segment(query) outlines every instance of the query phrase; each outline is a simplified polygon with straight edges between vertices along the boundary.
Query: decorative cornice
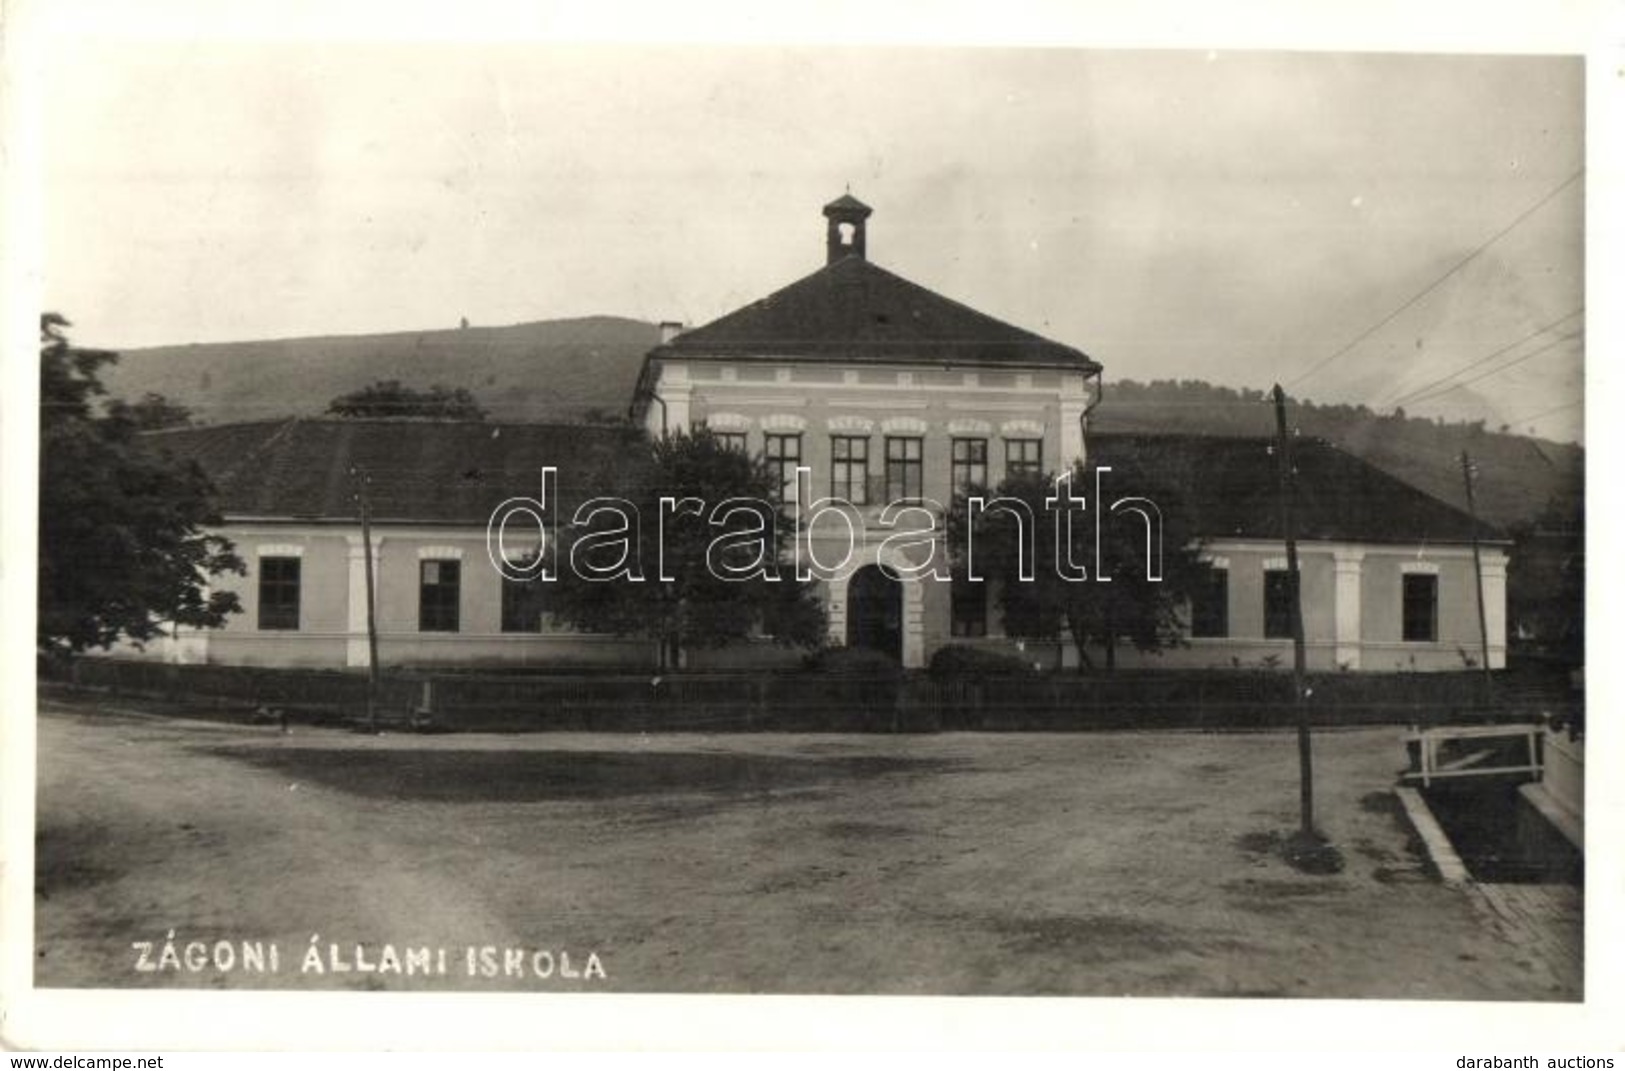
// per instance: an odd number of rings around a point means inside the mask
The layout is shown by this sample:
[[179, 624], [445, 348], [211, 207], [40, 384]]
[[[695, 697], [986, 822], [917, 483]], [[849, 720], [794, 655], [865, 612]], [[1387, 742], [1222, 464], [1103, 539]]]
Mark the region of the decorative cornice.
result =
[[1010, 438], [1043, 437], [1046, 428], [1042, 422], [1028, 419], [1018, 419], [1004, 422], [1001, 426], [1000, 432], [1003, 437]]
[[922, 410], [929, 407], [929, 401], [923, 398], [898, 399], [894, 398], [877, 398], [869, 399], [840, 397], [830, 399], [827, 404], [830, 408], [879, 409], [888, 411], [901, 410]]
[[731, 412], [716, 412], [707, 414], [703, 419], [704, 424], [714, 430], [721, 431], [748, 431], [752, 426], [752, 421], [742, 414]]

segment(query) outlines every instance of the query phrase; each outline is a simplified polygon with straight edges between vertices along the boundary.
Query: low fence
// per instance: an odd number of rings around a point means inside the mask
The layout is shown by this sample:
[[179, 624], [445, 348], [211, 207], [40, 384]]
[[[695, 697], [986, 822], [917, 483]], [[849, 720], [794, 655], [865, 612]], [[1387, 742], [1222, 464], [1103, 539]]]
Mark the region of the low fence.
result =
[[[176, 665], [143, 660], [94, 657], [74, 659], [71, 663], [41, 665], [42, 679], [123, 695], [159, 699], [176, 704], [191, 713], [235, 713], [260, 709], [287, 711], [306, 722], [343, 721], [365, 715], [369, 680], [365, 674], [335, 670], [291, 669], [218, 665]], [[404, 720], [418, 692], [417, 686], [403, 677], [385, 676], [381, 681], [378, 707]]]
[[[887, 731], [902, 729], [899, 679], [803, 674], [688, 674], [663, 677], [617, 674], [484, 674], [450, 671], [384, 671], [380, 676], [376, 715], [381, 723], [456, 731], [590, 730], [595, 731]], [[167, 664], [109, 658], [87, 658], [43, 672], [46, 678], [81, 689], [163, 700], [196, 715], [250, 716], [261, 710], [303, 722], [359, 722], [366, 717], [368, 682], [365, 672]]]
[[[488, 674], [446, 671], [391, 671], [382, 674], [377, 706], [379, 721], [456, 731], [594, 730], [599, 731], [1070, 731], [1094, 729], [1264, 729], [1291, 726], [1296, 719], [1290, 674], [1261, 671], [1137, 671], [1098, 676], [1065, 675], [940, 679], [921, 674], [892, 677], [821, 673], [681, 674], [664, 677], [617, 674]], [[167, 664], [85, 657], [47, 675], [76, 687], [163, 699], [194, 711], [246, 717], [263, 708], [302, 721], [357, 721], [366, 715], [367, 677], [363, 672]], [[1575, 701], [1561, 689], [1498, 674], [1488, 705], [1481, 673], [1310, 675], [1309, 718], [1315, 726], [1416, 725], [1517, 720], [1560, 713]]]

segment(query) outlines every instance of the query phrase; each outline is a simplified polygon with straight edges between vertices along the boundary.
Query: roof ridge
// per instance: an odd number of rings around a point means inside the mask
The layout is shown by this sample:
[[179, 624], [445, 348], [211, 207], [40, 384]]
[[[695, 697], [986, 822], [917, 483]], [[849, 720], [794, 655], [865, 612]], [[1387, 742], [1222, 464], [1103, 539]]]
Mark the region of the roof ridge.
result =
[[278, 416], [244, 420], [169, 425], [165, 427], [140, 429], [137, 433], [142, 436], [167, 436], [202, 433], [224, 428], [234, 428], [278, 424], [296, 418], [288, 416]]
[[463, 426], [489, 428], [498, 427], [584, 428], [613, 427], [617, 425], [599, 424], [577, 420], [484, 420], [395, 417], [345, 417], [325, 414], [223, 422], [185, 427], [174, 427], [142, 432], [142, 434], [195, 433], [246, 428], [263, 425], [297, 423], [315, 426], [339, 425], [343, 426], [388, 425], [417, 427], [432, 426]]

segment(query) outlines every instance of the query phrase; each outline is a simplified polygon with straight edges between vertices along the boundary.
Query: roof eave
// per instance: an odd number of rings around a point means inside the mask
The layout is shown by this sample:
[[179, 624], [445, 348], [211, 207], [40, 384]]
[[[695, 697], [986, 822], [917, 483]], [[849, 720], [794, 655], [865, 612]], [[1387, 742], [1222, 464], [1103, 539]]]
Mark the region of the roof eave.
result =
[[[851, 348], [864, 356], [843, 356], [840, 351], [842, 344], [833, 342], [825, 349], [797, 352], [775, 347], [771, 342], [696, 344], [692, 348], [678, 344], [659, 346], [645, 356], [644, 375], [652, 362], [664, 360], [736, 361], [774, 363], [814, 360], [832, 362], [847, 359], [860, 362], [994, 369], [1057, 369], [1074, 370], [1087, 375], [1103, 372], [1103, 366], [1082, 352], [1052, 344], [1059, 352], [1054, 359], [1034, 359], [1031, 355], [1005, 359], [948, 358], [918, 353], [917, 349], [900, 347], [898, 353], [876, 352], [872, 345], [857, 344]], [[640, 374], [639, 388], [644, 386], [644, 376]]]

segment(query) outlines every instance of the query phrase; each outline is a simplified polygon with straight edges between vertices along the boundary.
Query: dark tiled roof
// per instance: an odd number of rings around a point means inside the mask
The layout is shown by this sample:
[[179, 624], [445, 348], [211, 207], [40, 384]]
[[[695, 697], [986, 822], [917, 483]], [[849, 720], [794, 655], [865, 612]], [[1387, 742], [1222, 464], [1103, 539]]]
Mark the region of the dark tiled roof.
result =
[[256, 517], [320, 520], [354, 520], [357, 516], [350, 466], [357, 463], [369, 474], [372, 514], [377, 520], [431, 523], [485, 523], [494, 508], [510, 496], [539, 497], [543, 466], [558, 468], [557, 496], [566, 503], [583, 497], [596, 472], [614, 460], [626, 431], [603, 426], [329, 419], [292, 419], [169, 430], [150, 434], [148, 442], [170, 453], [197, 461], [218, 487], [220, 512], [228, 519]]
[[[1280, 512], [1277, 462], [1272, 439], [1185, 435], [1131, 435], [1097, 434], [1089, 437], [1090, 463], [1113, 466], [1104, 489], [1111, 498], [1135, 494], [1135, 474], [1143, 474], [1147, 482], [1170, 485], [1185, 498], [1180, 508], [1190, 511], [1193, 527], [1203, 538], [1285, 539]], [[1472, 540], [1472, 520], [1467, 514], [1320, 439], [1299, 439], [1294, 445], [1298, 493], [1297, 527], [1300, 539], [1406, 544], [1463, 543]], [[1477, 529], [1482, 540], [1505, 541], [1505, 535], [1481, 521]]]
[[[370, 475], [373, 516], [381, 522], [484, 524], [495, 507], [510, 496], [539, 496], [542, 467], [558, 469], [558, 499], [570, 504], [604, 491], [596, 482], [627, 446], [625, 429], [605, 426], [322, 419], [294, 419], [152, 432], [147, 441], [175, 455], [196, 460], [215, 482], [225, 517], [353, 521], [357, 516], [349, 467], [359, 463]], [[1282, 539], [1275, 462], [1271, 440], [1205, 436], [1105, 435], [1089, 437], [1091, 463], [1113, 466], [1104, 488], [1112, 498], [1148, 492], [1149, 486], [1169, 485], [1179, 494], [1197, 532], [1206, 538]], [[1303, 440], [1295, 446], [1299, 478], [1299, 537], [1306, 539], [1415, 544], [1468, 542], [1472, 534], [1467, 515], [1321, 440]], [[1502, 540], [1504, 535], [1481, 522], [1480, 538]]]
[[860, 361], [1062, 367], [1094, 372], [1099, 366], [1080, 351], [990, 317], [874, 265], [863, 257], [847, 256], [762, 299], [686, 333], [651, 352], [652, 357], [724, 354], [734, 357], [788, 356]]

